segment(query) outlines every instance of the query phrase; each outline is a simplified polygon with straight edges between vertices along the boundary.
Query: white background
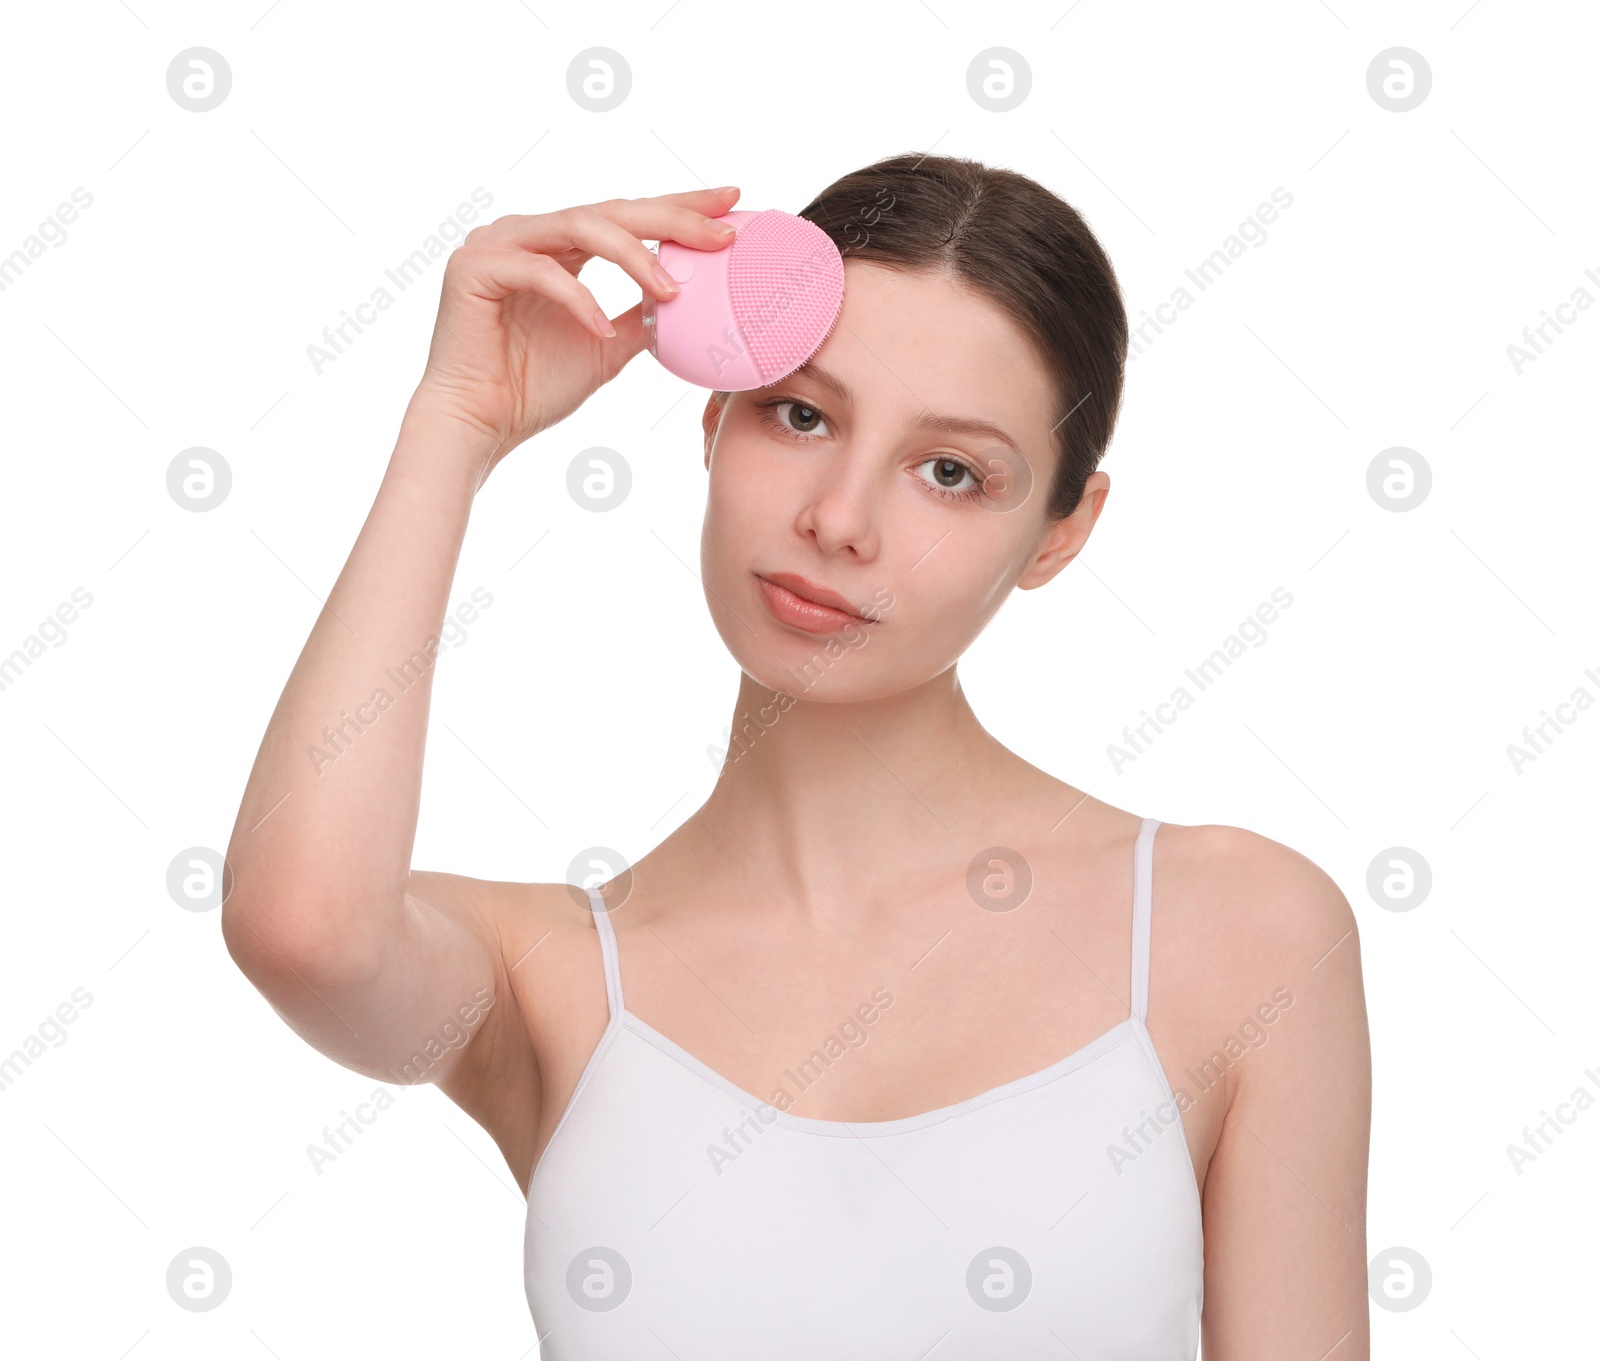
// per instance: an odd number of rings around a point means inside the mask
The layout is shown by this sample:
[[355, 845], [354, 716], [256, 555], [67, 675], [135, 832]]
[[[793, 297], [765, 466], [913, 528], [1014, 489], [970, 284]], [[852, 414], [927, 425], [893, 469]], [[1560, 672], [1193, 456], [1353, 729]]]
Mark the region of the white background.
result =
[[[522, 1199], [491, 1141], [432, 1087], [409, 1090], [320, 1175], [305, 1150], [375, 1087], [297, 1040], [228, 960], [214, 913], [183, 911], [166, 891], [167, 866], [188, 846], [225, 846], [263, 727], [370, 505], [428, 345], [441, 264], [318, 375], [306, 349], [480, 185], [503, 214], [737, 182], [744, 207], [797, 209], [842, 172], [902, 150], [966, 155], [1032, 175], [1082, 210], [1114, 260], [1135, 323], [1281, 185], [1294, 204], [1130, 369], [1107, 510], [1083, 558], [1045, 590], [1016, 594], [960, 667], [985, 725], [1027, 759], [1117, 805], [1179, 823], [1236, 823], [1297, 848], [1339, 880], [1359, 921], [1375, 1060], [1369, 1250], [1409, 1246], [1432, 1266], [1432, 1294], [1409, 1313], [1373, 1308], [1374, 1354], [1426, 1358], [1542, 1356], [1590, 1338], [1600, 1112], [1587, 1110], [1519, 1176], [1506, 1148], [1580, 1086], [1600, 1091], [1593, 849], [1599, 712], [1591, 708], [1519, 774], [1506, 749], [1600, 667], [1594, 598], [1596, 308], [1517, 373], [1506, 348], [1600, 270], [1593, 76], [1600, 24], [1588, 6], [1450, 3], [1022, 4], [586, 5], [488, 0], [462, 6], [108, 3], [9, 7], [0, 63], [5, 139], [0, 255], [16, 249], [80, 185], [94, 203], [0, 295], [5, 467], [0, 656], [82, 587], [94, 601], [0, 697], [8, 903], [0, 977], [0, 1056], [82, 987], [94, 1001], [0, 1096], [5, 1193], [0, 1324], [10, 1356], [523, 1358], [535, 1345], [521, 1284]], [[706, 797], [737, 682], [694, 575], [704, 488], [696, 392], [645, 357], [495, 472], [475, 508], [451, 599], [494, 598], [438, 669], [415, 865], [484, 877], [559, 882], [584, 846], [640, 857]], [[1267, 638], [1120, 774], [1106, 748], [1279, 586], [1294, 595]], [[628, 501], [597, 516], [567, 496], [567, 463], [592, 444], [619, 450], [635, 474]], [[179, 1310], [163, 1284], [169, 1261], [196, 1244], [226, 1257], [234, 1286], [214, 1312]], [[218, 450], [234, 475], [227, 501], [197, 515], [168, 496], [167, 466], [191, 445]], [[224, 54], [233, 88], [212, 112], [181, 109], [165, 88], [168, 62], [193, 45]], [[616, 111], [588, 112], [567, 93], [570, 60], [594, 45], [623, 54], [634, 85]], [[1394, 45], [1423, 54], [1434, 84], [1419, 108], [1395, 114], [1368, 95], [1368, 63]], [[1392, 445], [1416, 450], [1433, 471], [1426, 502], [1397, 514], [1368, 495], [1367, 466]], [[1433, 891], [1414, 911], [1386, 911], [1366, 891], [1368, 864], [1397, 845], [1427, 860]], [[998, 114], [968, 96], [968, 64], [996, 45], [1019, 52], [1033, 74], [1028, 99]], [[612, 315], [638, 301], [637, 287], [603, 261], [584, 274]]]

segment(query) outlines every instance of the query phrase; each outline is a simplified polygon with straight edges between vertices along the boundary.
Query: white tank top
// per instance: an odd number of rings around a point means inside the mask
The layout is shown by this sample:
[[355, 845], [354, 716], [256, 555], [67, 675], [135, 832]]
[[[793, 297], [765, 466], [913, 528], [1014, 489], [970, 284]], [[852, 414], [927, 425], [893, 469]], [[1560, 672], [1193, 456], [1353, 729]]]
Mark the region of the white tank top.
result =
[[1135, 843], [1130, 1016], [1045, 1069], [948, 1106], [890, 1121], [844, 1122], [797, 1116], [746, 1093], [624, 1008], [615, 934], [603, 899], [589, 890], [604, 962], [610, 1019], [529, 1182], [524, 1281], [544, 1361], [750, 1361], [919, 1361], [1071, 1361], [1195, 1361], [1203, 1294], [1201, 1205], [1182, 1121], [1144, 1021], [1147, 1004], [1153, 838], [1159, 821], [1146, 818]]

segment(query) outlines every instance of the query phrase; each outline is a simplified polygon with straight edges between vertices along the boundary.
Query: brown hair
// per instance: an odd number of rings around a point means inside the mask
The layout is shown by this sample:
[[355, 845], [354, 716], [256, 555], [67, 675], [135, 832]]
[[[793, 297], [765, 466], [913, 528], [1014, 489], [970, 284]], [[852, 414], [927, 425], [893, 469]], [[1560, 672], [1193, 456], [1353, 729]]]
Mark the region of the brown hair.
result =
[[1000, 306], [1033, 342], [1055, 386], [1058, 402], [1052, 418], [1059, 454], [1046, 505], [1046, 517], [1057, 520], [1073, 512], [1110, 441], [1121, 402], [1129, 328], [1117, 278], [1107, 255], [1078, 210], [1027, 176], [962, 157], [909, 153], [891, 156], [847, 174], [819, 193], [798, 215], [824, 229], [846, 259], [866, 260], [906, 271], [947, 271]]

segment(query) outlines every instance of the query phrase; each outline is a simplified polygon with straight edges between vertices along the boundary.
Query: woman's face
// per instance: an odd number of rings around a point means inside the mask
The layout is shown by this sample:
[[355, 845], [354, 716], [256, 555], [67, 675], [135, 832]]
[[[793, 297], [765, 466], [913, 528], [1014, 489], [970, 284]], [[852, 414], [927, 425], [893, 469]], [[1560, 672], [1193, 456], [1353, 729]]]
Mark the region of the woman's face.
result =
[[[1085, 542], [1110, 485], [1105, 473], [1093, 473], [1080, 508], [1064, 521], [1047, 521], [1044, 508], [1055, 467], [1054, 392], [1029, 340], [995, 304], [942, 274], [906, 273], [847, 259], [844, 306], [835, 330], [803, 369], [774, 385], [710, 400], [704, 417], [709, 490], [702, 539], [702, 576], [715, 626], [744, 671], [766, 687], [803, 698], [858, 702], [892, 695], [936, 677], [952, 666], [1017, 585], [1029, 590], [1051, 579]], [[849, 605], [850, 614], [816, 609], [784, 587], [806, 595], [831, 592]]]

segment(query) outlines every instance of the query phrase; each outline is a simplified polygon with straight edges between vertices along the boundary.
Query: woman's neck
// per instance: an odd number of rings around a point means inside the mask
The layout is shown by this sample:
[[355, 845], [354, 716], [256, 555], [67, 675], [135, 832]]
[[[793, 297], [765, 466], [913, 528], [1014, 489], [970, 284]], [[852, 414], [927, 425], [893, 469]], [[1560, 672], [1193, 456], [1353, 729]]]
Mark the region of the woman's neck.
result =
[[928, 871], [963, 871], [970, 858], [999, 839], [1001, 826], [1012, 826], [1021, 795], [1050, 778], [1000, 744], [978, 723], [953, 668], [921, 686], [888, 699], [857, 704], [813, 702], [774, 692], [744, 676], [735, 710], [726, 760], [711, 796], [678, 833], [696, 853], [716, 856], [721, 873], [745, 885], [760, 885], [762, 899], [776, 908], [822, 919], [836, 914], [840, 904], [868, 901]]

